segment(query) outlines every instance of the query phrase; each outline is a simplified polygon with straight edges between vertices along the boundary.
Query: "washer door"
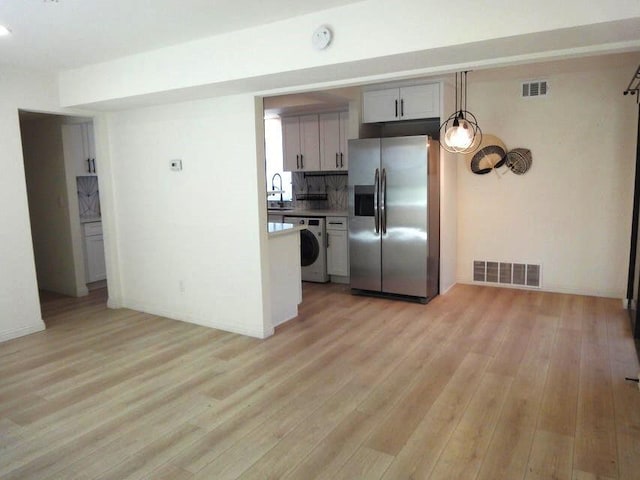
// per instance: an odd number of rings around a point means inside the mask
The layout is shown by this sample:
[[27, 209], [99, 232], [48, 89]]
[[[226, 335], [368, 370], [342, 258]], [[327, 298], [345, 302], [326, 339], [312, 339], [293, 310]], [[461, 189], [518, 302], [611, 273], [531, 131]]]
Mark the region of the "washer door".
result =
[[300, 244], [301, 266], [304, 267], [311, 265], [317, 260], [320, 253], [320, 246], [318, 241], [314, 234], [306, 228], [300, 232]]

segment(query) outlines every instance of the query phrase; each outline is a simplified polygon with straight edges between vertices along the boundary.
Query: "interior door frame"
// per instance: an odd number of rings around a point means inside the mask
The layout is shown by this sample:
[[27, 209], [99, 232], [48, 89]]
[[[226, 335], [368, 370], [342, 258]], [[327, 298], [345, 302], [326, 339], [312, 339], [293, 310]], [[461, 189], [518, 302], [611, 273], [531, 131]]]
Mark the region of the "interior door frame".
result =
[[636, 265], [638, 250], [637, 251], [640, 220], [640, 102], [638, 102], [637, 134], [636, 151], [635, 180], [632, 221], [632, 226], [630, 246], [627, 293], [627, 309], [629, 314], [632, 332], [635, 342], [637, 355], [640, 361], [640, 322], [638, 316], [638, 300], [640, 300], [640, 280], [636, 291], [635, 285], [636, 281]]

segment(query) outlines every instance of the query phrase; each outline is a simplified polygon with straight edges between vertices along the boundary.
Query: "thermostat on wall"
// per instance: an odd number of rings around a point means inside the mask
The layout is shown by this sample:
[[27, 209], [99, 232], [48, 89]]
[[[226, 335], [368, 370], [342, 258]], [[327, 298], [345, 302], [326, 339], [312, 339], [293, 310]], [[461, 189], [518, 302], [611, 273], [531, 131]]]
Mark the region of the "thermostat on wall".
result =
[[182, 169], [182, 160], [180, 159], [175, 159], [170, 161], [170, 167], [172, 171], [181, 171]]

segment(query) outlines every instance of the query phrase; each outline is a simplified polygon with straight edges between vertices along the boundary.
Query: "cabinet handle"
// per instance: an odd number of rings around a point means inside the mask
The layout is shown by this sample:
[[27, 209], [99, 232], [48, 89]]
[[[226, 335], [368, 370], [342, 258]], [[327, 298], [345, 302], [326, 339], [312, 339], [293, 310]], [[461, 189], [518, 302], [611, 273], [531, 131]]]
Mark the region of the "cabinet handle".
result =
[[87, 160], [87, 169], [88, 173], [91, 173], [91, 160], [89, 157]]
[[398, 117], [398, 100], [395, 100], [395, 117]]
[[300, 169], [298, 168], [300, 168], [299, 161], [299, 154], [297, 154], [296, 157], [296, 168]]
[[301, 168], [304, 169], [303, 154], [300, 154], [300, 160]]
[[330, 245], [329, 238], [329, 234], [327, 231], [326, 236], [326, 247], [328, 248]]
[[340, 166], [341, 168], [344, 167], [343, 158], [343, 153], [340, 153]]
[[401, 108], [400, 109], [400, 116], [403, 117], [404, 115], [404, 101], [405, 100], [401, 99], [400, 104]]
[[95, 159], [96, 158], [92, 159], [93, 171], [94, 174], [96, 174]]
[[339, 155], [336, 151], [336, 167], [337, 169], [339, 165], [338, 162], [338, 155]]

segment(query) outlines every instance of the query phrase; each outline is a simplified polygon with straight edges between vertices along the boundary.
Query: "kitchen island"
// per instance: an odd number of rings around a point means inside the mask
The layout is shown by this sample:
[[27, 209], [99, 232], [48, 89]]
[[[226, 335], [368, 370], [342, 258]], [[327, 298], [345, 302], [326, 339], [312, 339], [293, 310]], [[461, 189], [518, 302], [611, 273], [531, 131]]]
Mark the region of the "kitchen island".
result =
[[300, 256], [300, 230], [304, 227], [286, 223], [278, 223], [268, 222], [271, 305], [271, 319], [273, 328], [297, 316], [298, 312], [298, 306], [302, 300], [302, 286]]

